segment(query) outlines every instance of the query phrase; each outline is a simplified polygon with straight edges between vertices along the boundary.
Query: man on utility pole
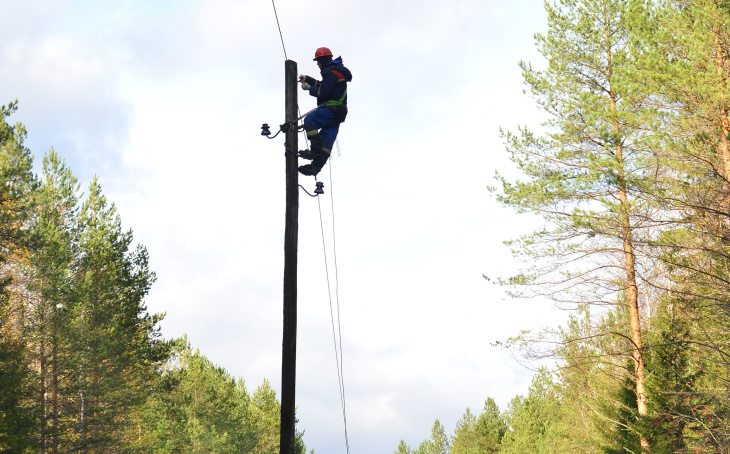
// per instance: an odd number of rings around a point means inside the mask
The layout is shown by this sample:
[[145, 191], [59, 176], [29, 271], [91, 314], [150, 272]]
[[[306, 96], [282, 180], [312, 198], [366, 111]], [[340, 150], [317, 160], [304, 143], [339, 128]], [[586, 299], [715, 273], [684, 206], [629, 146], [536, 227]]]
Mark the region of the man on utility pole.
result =
[[313, 176], [317, 175], [329, 158], [333, 146], [339, 130], [340, 123], [344, 122], [347, 115], [347, 82], [352, 81], [352, 74], [343, 64], [341, 56], [334, 60], [331, 51], [325, 47], [321, 47], [316, 50], [314, 59], [320, 69], [322, 81], [316, 80], [310, 76], [300, 75], [301, 89], [309, 91], [310, 95], [317, 98], [318, 108], [304, 118], [304, 127], [311, 144], [309, 150], [299, 151], [299, 156], [304, 159], [312, 160], [311, 164], [304, 165], [299, 167], [299, 172], [304, 175]]

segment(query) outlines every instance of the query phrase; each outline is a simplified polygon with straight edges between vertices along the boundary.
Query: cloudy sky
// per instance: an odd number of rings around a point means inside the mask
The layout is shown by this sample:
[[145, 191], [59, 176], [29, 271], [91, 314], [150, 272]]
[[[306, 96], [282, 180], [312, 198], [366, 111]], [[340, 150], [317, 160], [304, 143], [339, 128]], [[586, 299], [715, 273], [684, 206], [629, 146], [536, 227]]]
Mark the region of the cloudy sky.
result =
[[[401, 438], [413, 446], [428, 437], [434, 420], [440, 419], [449, 433], [468, 406], [477, 414], [491, 395], [503, 409], [515, 394], [526, 392], [532, 373], [491, 343], [526, 329], [557, 323], [564, 315], [541, 301], [514, 301], [481, 277], [513, 274], [519, 267], [502, 242], [539, 224], [499, 206], [487, 192], [495, 170], [514, 175], [499, 135], [499, 128], [515, 129], [518, 124], [537, 126], [542, 118], [523, 88], [517, 63], [520, 59], [543, 64], [534, 47], [533, 33], [546, 29], [541, 0], [360, 1], [276, 0], [287, 56], [298, 63], [299, 73], [318, 76], [312, 53], [319, 46], [329, 46], [355, 74], [349, 89], [350, 114], [339, 135], [339, 151], [320, 175], [327, 194], [317, 200], [300, 193], [299, 268], [298, 415], [307, 445], [319, 454], [345, 452], [320, 217], [321, 210], [333, 297], [337, 270], [350, 452], [391, 454]], [[254, 389], [266, 378], [279, 390], [280, 372], [284, 210], [284, 137], [269, 141], [259, 135], [261, 123], [281, 124], [284, 117], [284, 54], [270, 0], [120, 0], [112, 3], [87, 0], [0, 0], [0, 105], [18, 98], [21, 108], [11, 121], [22, 121], [30, 131], [27, 142], [39, 165], [42, 155], [54, 146], [85, 186], [97, 174], [108, 198], [116, 203], [125, 226], [148, 248], [158, 279], [147, 300], [150, 311], [168, 313], [161, 327], [168, 338], [187, 334], [193, 346]], [[301, 112], [314, 108], [315, 100], [300, 91]], [[302, 177], [299, 181], [312, 192], [314, 179]]]

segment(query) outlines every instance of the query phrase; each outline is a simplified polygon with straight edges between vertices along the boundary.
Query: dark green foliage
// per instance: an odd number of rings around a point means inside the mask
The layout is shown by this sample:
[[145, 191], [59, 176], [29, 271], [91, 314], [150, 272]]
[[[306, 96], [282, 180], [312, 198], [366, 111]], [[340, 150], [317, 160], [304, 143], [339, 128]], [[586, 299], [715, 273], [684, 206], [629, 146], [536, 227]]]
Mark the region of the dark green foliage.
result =
[[25, 242], [26, 230], [25, 222], [30, 215], [30, 211], [34, 204], [32, 193], [37, 187], [36, 179], [31, 172], [32, 166], [32, 158], [30, 152], [23, 144], [27, 134], [24, 126], [20, 123], [11, 126], [7, 121], [8, 117], [17, 110], [17, 101], [0, 107], [0, 182], [4, 182], [0, 187], [0, 250], [3, 251], [5, 260], [10, 258], [6, 256], [15, 248], [22, 246]]
[[[192, 351], [185, 338], [178, 342], [173, 356], [157, 381], [155, 391], [148, 400], [143, 413], [140, 450], [144, 452], [167, 453], [241, 453], [274, 454], [279, 452], [279, 428], [280, 406], [267, 380], [254, 392], [253, 396], [249, 395], [242, 380], [237, 381], [223, 369], [213, 364], [197, 351]], [[306, 449], [302, 440], [302, 434], [297, 434], [297, 454], [304, 454]]]
[[[267, 381], [250, 397], [242, 380], [235, 380], [182, 341], [163, 341], [158, 325], [163, 316], [148, 313], [144, 300], [155, 278], [145, 247], [133, 244], [132, 232], [123, 230], [119, 213], [103, 194], [97, 179], [93, 180], [84, 198], [75, 177], [54, 149], [44, 156], [41, 183], [34, 178], [29, 150], [24, 147], [25, 130], [21, 123], [11, 127], [5, 120], [16, 108], [15, 103], [0, 108], [0, 287], [0, 453], [50, 452], [115, 453], [278, 453], [279, 403]], [[305, 454], [302, 432], [296, 438], [297, 454]]]
[[89, 194], [80, 211], [78, 221], [78, 255], [72, 267], [73, 278], [72, 301], [68, 308], [69, 340], [75, 347], [70, 354], [69, 395], [69, 406], [78, 417], [73, 428], [76, 437], [70, 446], [93, 452], [111, 452], [124, 444], [130, 430], [136, 428], [133, 417], [146, 398], [147, 383], [154, 378], [157, 368], [168, 357], [168, 345], [160, 340], [156, 325], [161, 317], [148, 315], [143, 301], [155, 277], [149, 269], [147, 252], [141, 245], [131, 250], [132, 234], [121, 230], [121, 221], [113, 205], [108, 206], [96, 179], [90, 186]]
[[674, 299], [665, 303], [655, 317], [652, 334], [657, 340], [648, 357], [656, 371], [651, 378], [654, 418], [651, 422], [655, 437], [666, 452], [679, 452], [683, 449], [718, 452], [727, 452], [730, 447], [729, 439], [730, 433], [727, 394], [727, 362], [721, 359], [723, 354], [698, 341], [698, 333], [712, 337], [715, 348], [727, 342], [727, 330], [707, 322], [712, 319], [686, 301]]
[[[603, 448], [603, 452], [607, 454], [618, 454], [627, 452], [641, 452], [639, 433], [649, 433], [646, 427], [640, 422], [636, 409], [636, 402], [635, 385], [628, 376], [618, 388], [614, 390], [613, 405], [603, 404], [601, 410], [610, 423], [604, 434], [605, 439]], [[652, 452], [662, 452], [656, 450], [656, 440], [652, 439]]]
[[37, 183], [31, 172], [32, 162], [29, 150], [24, 146], [26, 131], [22, 124], [10, 125], [6, 120], [17, 108], [17, 102], [0, 107], [0, 451], [22, 452], [30, 444], [35, 422], [31, 382], [34, 375], [28, 361], [23, 307], [10, 289], [16, 282], [18, 267], [27, 249], [28, 237], [27, 224], [34, 203], [32, 193]]
[[28, 319], [32, 327], [30, 338], [31, 353], [38, 370], [34, 384], [39, 424], [37, 432], [38, 445], [52, 450], [60, 448], [59, 442], [72, 431], [68, 422], [74, 418], [74, 411], [63, 404], [70, 391], [68, 385], [72, 370], [73, 345], [68, 328], [73, 321], [69, 316], [72, 303], [71, 292], [73, 287], [72, 266], [77, 255], [76, 222], [78, 183], [55, 150], [51, 150], [43, 159], [43, 178], [39, 189], [36, 194], [37, 208], [31, 231], [31, 252], [28, 257], [29, 273], [32, 277], [27, 288], [37, 295]]
[[142, 423], [145, 445], [150, 452], [165, 453], [194, 453], [215, 452], [226, 453], [253, 452], [256, 440], [253, 425], [249, 417], [251, 403], [243, 383], [239, 383], [222, 369], [214, 365], [197, 351], [193, 352], [183, 339], [183, 345], [178, 346], [168, 368], [157, 380], [156, 390], [146, 404]]
[[22, 452], [31, 445], [31, 435], [36, 425], [31, 406], [27, 403], [31, 394], [27, 383], [32, 373], [25, 363], [23, 346], [14, 342], [5, 335], [0, 338], [0, 397], [0, 452]]

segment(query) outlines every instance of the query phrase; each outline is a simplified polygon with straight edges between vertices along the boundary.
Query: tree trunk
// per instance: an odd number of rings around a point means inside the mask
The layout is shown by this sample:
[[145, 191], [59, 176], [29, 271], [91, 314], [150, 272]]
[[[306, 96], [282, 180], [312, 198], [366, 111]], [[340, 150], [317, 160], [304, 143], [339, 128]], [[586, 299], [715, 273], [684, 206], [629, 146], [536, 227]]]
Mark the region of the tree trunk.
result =
[[52, 428], [51, 443], [51, 450], [52, 454], [58, 454], [59, 436], [59, 388], [58, 390], [59, 385], [57, 357], [57, 347], [56, 343], [57, 341], [54, 337], [54, 343], [52, 347], [52, 355], [53, 359], [52, 368], [52, 379], [51, 424]]
[[58, 454], [59, 440], [59, 381], [58, 358], [58, 313], [57, 306], [54, 304], [51, 309], [53, 313], [52, 330], [51, 342], [52, 340], [51, 353], [52, 362], [51, 365], [52, 369], [51, 376], [51, 425], [52, 429], [51, 440], [51, 454]]
[[[38, 443], [39, 445], [39, 454], [46, 454], [47, 438], [47, 407], [46, 403], [47, 383], [46, 340], [46, 322], [45, 311], [47, 302], [42, 296], [37, 299], [38, 320], [39, 352], [39, 394], [40, 430]], [[41, 295], [43, 292], [43, 280], [40, 281]]]
[[39, 389], [40, 417], [39, 452], [41, 454], [45, 454], [47, 441], [46, 438], [46, 427], [47, 423], [46, 412], [46, 394], [47, 390], [46, 386], [47, 376], [47, 370], [45, 347], [45, 340], [43, 337], [43, 331], [42, 324], [44, 323], [43, 316], [43, 309], [41, 309], [41, 315], [40, 319], [41, 327], [41, 337], [39, 349], [40, 371], [40, 385]]
[[[718, 149], [719, 154], [722, 158], [723, 168], [723, 175], [725, 182], [725, 187], [728, 194], [724, 211], [727, 217], [725, 220], [725, 225], [730, 224], [730, 140], [727, 138], [730, 133], [730, 119], [727, 117], [730, 112], [730, 104], [728, 101], [728, 97], [723, 91], [718, 107], [719, 124], [720, 130]], [[728, 79], [728, 63], [725, 57], [725, 51], [723, 44], [722, 30], [718, 22], [713, 27], [714, 34], [715, 54], [715, 64], [719, 81], [721, 87], [726, 87]]]
[[[621, 142], [614, 144], [615, 156], [618, 164], [619, 174], [619, 183], [618, 194], [620, 199], [624, 264], [624, 269], [626, 278], [627, 304], [629, 311], [631, 340], [632, 344], [632, 356], [634, 364], [634, 374], [638, 417], [643, 418], [648, 415], [647, 400], [645, 389], [645, 366], [643, 354], [641, 319], [639, 305], [639, 294], [637, 280], [636, 261], [633, 238], [633, 228], [630, 215], [631, 211], [628, 194], [626, 176], [623, 159], [623, 147]], [[650, 452], [649, 438], [643, 433], [639, 435], [642, 452]], [[613, 120], [613, 129], [617, 138], [620, 134], [621, 127], [618, 121]], [[612, 110], [616, 111], [616, 95], [611, 91], [610, 96], [610, 102]], [[611, 63], [611, 54], [609, 49], [608, 59]]]
[[[647, 399], [645, 391], [645, 371], [643, 354], [641, 321], [639, 305], [639, 295], [636, 274], [635, 256], [632, 235], [632, 228], [630, 218], [628, 214], [628, 197], [625, 184], [623, 182], [619, 191], [619, 196], [623, 210], [622, 216], [623, 228], [622, 234], [623, 240], [623, 250], [625, 261], [624, 267], [627, 281], [627, 304], [629, 309], [630, 327], [632, 346], [632, 356], [634, 363], [635, 387], [638, 413], [640, 417], [648, 416]], [[640, 442], [643, 451], [649, 452], [650, 448], [648, 437], [644, 434], [640, 434]]]

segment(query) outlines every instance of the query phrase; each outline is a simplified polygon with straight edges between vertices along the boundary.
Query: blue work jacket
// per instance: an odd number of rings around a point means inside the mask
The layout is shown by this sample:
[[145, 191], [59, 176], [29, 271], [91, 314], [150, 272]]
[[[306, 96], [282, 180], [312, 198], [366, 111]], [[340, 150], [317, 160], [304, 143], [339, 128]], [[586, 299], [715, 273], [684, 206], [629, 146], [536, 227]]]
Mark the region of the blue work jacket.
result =
[[317, 98], [318, 106], [341, 106], [347, 109], [347, 82], [352, 81], [352, 74], [342, 63], [342, 58], [338, 57], [325, 65], [321, 70], [322, 81], [319, 81], [309, 76], [305, 76], [305, 82], [310, 85], [309, 94]]

